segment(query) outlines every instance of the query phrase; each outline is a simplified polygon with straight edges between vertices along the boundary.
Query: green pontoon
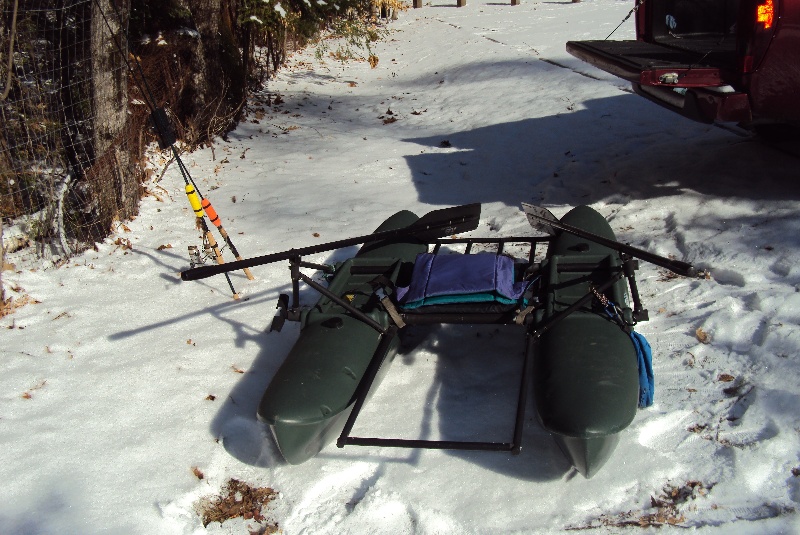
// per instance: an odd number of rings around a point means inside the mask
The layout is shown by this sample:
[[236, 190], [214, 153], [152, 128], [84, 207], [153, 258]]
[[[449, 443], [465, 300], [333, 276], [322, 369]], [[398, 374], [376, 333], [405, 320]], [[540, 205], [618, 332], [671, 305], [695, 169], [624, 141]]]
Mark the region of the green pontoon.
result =
[[[628, 426], [635, 416], [639, 400], [640, 383], [636, 350], [624, 326], [633, 326], [633, 315], [624, 277], [619, 277], [623, 269], [623, 261], [615, 250], [563, 231], [552, 242], [542, 268], [544, 278], [542, 315], [533, 328], [541, 333], [534, 359], [533, 377], [536, 406], [541, 423], [555, 438], [557, 443], [576, 469], [587, 477], [591, 477], [609, 458], [619, 439], [618, 433]], [[595, 210], [584, 206], [570, 211], [561, 221], [613, 240], [615, 236], [606, 222]], [[605, 313], [606, 309], [598, 300], [605, 299], [620, 305], [622, 323]], [[548, 328], [548, 324], [586, 296], [592, 296], [585, 305], [575, 308], [562, 320]], [[637, 314], [642, 319], [643, 311]]]
[[[576, 207], [559, 221], [544, 209], [523, 205], [530, 222], [548, 235], [539, 237], [480, 238], [444, 237], [476, 229], [480, 218], [480, 204], [436, 210], [420, 218], [408, 211], [399, 211], [371, 234], [337, 242], [283, 252], [217, 266], [203, 266], [182, 273], [183, 280], [194, 280], [227, 271], [283, 260], [290, 261], [293, 295], [281, 295], [272, 330], [279, 330], [286, 320], [301, 322], [300, 337], [267, 387], [258, 409], [258, 417], [268, 425], [284, 458], [291, 464], [303, 463], [334, 441], [340, 447], [352, 445], [520, 452], [528, 385], [532, 383], [540, 424], [550, 432], [575, 469], [589, 478], [610, 458], [623, 431], [652, 391], [652, 369], [632, 326], [648, 317], [639, 300], [634, 274], [638, 257], [684, 275], [694, 275], [691, 265], [617, 243], [610, 227], [600, 214], [587, 206]], [[362, 407], [386, 373], [399, 347], [398, 333], [409, 324], [505, 324], [518, 326], [527, 348], [520, 377], [515, 425], [509, 441], [471, 442], [355, 437], [351, 432]], [[354, 257], [331, 267], [302, 261], [302, 256], [364, 243]], [[313, 306], [299, 305], [299, 286], [302, 281], [322, 294]], [[512, 259], [503, 250], [511, 244], [528, 246], [528, 257]], [[313, 281], [302, 269], [322, 270], [328, 284]], [[475, 254], [473, 249], [492, 247], [495, 252]]]

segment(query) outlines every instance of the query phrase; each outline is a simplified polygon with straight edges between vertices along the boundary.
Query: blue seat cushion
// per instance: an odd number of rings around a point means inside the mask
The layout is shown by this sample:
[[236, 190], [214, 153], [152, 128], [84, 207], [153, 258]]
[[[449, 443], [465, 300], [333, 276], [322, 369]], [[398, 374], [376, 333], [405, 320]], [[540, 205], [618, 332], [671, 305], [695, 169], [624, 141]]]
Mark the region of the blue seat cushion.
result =
[[514, 304], [521, 303], [528, 283], [524, 281], [514, 282], [514, 260], [508, 256], [492, 254], [480, 254], [464, 255], [460, 254], [438, 255], [424, 253], [417, 255], [411, 277], [410, 286], [397, 288], [398, 303], [405, 309], [412, 309], [432, 305], [475, 303], [491, 303]]

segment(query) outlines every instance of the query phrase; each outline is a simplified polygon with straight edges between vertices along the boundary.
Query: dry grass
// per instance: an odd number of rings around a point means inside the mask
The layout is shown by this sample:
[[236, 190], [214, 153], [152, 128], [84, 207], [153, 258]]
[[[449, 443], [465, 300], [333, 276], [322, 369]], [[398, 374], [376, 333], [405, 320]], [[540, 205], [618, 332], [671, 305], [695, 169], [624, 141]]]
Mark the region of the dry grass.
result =
[[657, 279], [658, 282], [668, 282], [677, 279], [682, 276], [672, 271], [661, 269], [657, 271], [659, 275]]
[[643, 512], [629, 511], [612, 515], [604, 514], [584, 525], [566, 527], [566, 531], [592, 530], [602, 527], [642, 527], [679, 526], [687, 520], [679, 509], [679, 505], [706, 495], [713, 485], [707, 486], [701, 482], [692, 480], [680, 485], [666, 484], [659, 495], [650, 497], [652, 510]]
[[279, 532], [277, 524], [268, 520], [264, 515], [262, 509], [277, 497], [277, 492], [267, 487], [256, 488], [236, 479], [230, 479], [223, 487], [219, 496], [207, 496], [200, 499], [194, 505], [195, 510], [201, 518], [205, 528], [212, 522], [222, 523], [229, 519], [240, 518], [247, 520], [252, 520], [261, 524], [258, 533], [272, 534]]
[[11, 297], [0, 303], [0, 318], [4, 317], [13, 313], [18, 309], [30, 304], [37, 304], [41, 302], [27, 295], [23, 295], [17, 298]]

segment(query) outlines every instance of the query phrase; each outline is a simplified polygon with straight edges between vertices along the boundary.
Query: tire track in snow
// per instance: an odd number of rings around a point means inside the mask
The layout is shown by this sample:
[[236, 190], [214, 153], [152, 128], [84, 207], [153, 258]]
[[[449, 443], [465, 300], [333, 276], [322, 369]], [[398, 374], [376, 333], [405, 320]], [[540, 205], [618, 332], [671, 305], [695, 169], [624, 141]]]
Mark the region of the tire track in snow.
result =
[[[496, 44], [506, 47], [512, 48], [527, 55], [531, 52], [535, 59], [556, 67], [567, 70], [584, 77], [597, 81], [608, 82], [608, 80], [563, 64], [549, 58], [541, 57], [539, 51], [532, 47], [525, 49], [517, 46], [513, 46], [486, 35], [480, 31], [473, 32], [473, 34]], [[444, 24], [446, 24], [458, 30], [463, 30], [463, 27], [450, 22], [447, 22], [437, 18], [432, 19]], [[634, 94], [633, 90], [628, 87], [619, 85], [612, 83], [614, 87], [623, 92]], [[486, 29], [474, 28], [474, 30], [484, 30]]]

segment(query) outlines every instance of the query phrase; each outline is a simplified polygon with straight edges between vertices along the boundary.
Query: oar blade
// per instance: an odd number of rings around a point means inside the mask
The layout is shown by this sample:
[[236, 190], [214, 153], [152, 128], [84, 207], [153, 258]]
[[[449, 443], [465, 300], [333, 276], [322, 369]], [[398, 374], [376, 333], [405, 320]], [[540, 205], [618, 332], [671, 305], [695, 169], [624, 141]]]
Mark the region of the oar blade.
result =
[[555, 235], [556, 232], [552, 225], [547, 222], [552, 221], [558, 222], [558, 219], [546, 208], [532, 205], [527, 203], [521, 203], [530, 225], [535, 229], [549, 235]]
[[480, 220], [481, 210], [481, 203], [464, 205], [434, 210], [423, 216], [408, 228], [409, 232], [422, 241], [426, 241], [470, 231], [477, 228]]

